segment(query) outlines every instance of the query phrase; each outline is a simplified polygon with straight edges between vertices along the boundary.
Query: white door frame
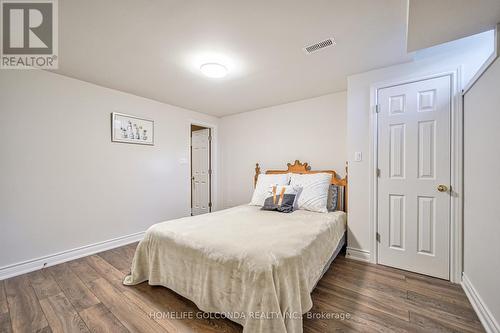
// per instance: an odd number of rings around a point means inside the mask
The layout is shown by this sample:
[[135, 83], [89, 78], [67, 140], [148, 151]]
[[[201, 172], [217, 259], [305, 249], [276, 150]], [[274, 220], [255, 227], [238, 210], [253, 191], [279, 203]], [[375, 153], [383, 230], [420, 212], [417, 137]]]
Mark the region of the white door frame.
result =
[[188, 169], [189, 171], [187, 179], [188, 179], [188, 186], [189, 212], [191, 213], [192, 209], [191, 204], [192, 192], [191, 169], [192, 165], [191, 156], [191, 125], [194, 125], [209, 128], [211, 133], [210, 154], [211, 165], [210, 166], [211, 170], [210, 181], [210, 195], [212, 206], [210, 211], [212, 212], [218, 209], [219, 198], [218, 179], [218, 148], [218, 136], [217, 125], [212, 123], [196, 120], [189, 120], [187, 128], [188, 136]]
[[377, 177], [378, 153], [377, 130], [378, 132], [378, 116], [376, 112], [376, 106], [378, 103], [378, 90], [389, 87], [399, 85], [445, 76], [449, 76], [451, 81], [451, 174], [451, 189], [450, 224], [450, 265], [449, 270], [450, 281], [456, 283], [460, 283], [463, 269], [463, 112], [459, 78], [460, 78], [461, 68], [425, 76], [419, 76], [401, 80], [394, 80], [377, 83], [372, 85], [370, 91], [370, 141], [369, 154], [370, 176], [370, 216], [371, 262], [376, 264], [378, 261], [378, 254], [376, 234], [378, 227], [377, 215], [378, 199]]

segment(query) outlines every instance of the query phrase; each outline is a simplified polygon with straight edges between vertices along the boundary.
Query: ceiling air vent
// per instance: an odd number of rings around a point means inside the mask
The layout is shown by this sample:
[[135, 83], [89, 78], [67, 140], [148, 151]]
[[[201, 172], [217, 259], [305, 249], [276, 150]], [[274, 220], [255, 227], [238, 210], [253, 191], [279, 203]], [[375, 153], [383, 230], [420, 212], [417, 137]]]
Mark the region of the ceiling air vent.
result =
[[305, 47], [304, 50], [307, 54], [311, 54], [328, 47], [335, 45], [335, 42], [333, 38], [330, 38], [312, 45], [308, 46]]

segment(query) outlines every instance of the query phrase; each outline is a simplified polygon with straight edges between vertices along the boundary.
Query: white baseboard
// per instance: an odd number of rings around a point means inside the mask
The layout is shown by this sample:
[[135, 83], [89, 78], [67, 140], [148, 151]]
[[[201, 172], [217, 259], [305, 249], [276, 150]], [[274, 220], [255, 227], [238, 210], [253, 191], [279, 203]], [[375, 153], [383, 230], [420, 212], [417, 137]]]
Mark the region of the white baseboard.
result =
[[42, 268], [51, 266], [83, 257], [107, 250], [129, 244], [141, 240], [144, 236], [145, 231], [133, 234], [124, 236], [84, 246], [77, 248], [30, 260], [2, 267], [0, 267], [0, 280], [2, 280], [37, 270]]
[[487, 333], [500, 333], [500, 326], [474, 287], [471, 282], [465, 274], [462, 275], [462, 286], [471, 304], [479, 318]]
[[362, 261], [366, 262], [370, 262], [371, 257], [370, 255], [370, 251], [363, 250], [349, 247], [347, 247], [346, 252], [346, 257], [350, 259]]

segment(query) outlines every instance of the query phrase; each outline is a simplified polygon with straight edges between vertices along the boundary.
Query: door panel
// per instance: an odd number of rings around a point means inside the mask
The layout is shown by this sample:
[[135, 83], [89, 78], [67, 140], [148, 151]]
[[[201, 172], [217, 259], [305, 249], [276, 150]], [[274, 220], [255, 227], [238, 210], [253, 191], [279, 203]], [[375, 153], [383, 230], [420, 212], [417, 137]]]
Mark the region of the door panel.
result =
[[192, 131], [192, 161], [191, 165], [192, 171], [192, 215], [197, 215], [207, 213], [210, 211], [209, 203], [210, 201], [210, 177], [209, 173], [210, 165], [210, 144], [209, 137], [210, 133], [208, 129]]
[[405, 166], [405, 124], [391, 124], [390, 127], [390, 177], [393, 179], [397, 178], [402, 179], [404, 178]]
[[435, 175], [435, 127], [435, 119], [430, 121], [423, 121], [418, 123], [418, 177], [421, 178], [433, 179]]
[[390, 235], [389, 244], [391, 248], [404, 249], [405, 227], [405, 196], [401, 195], [397, 195], [391, 194], [389, 202], [390, 202], [389, 223]]
[[386, 88], [378, 90], [379, 111], [378, 116], [378, 166], [380, 170], [378, 180], [378, 263], [445, 279], [449, 278], [450, 191], [441, 192], [437, 190], [439, 184], [450, 186], [450, 152], [451, 80], [449, 76], [435, 78]]
[[417, 252], [427, 254], [434, 255], [434, 232], [435, 218], [434, 214], [435, 210], [435, 199], [431, 197], [426, 197], [418, 196], [418, 216], [417, 220], [418, 226], [418, 245]]

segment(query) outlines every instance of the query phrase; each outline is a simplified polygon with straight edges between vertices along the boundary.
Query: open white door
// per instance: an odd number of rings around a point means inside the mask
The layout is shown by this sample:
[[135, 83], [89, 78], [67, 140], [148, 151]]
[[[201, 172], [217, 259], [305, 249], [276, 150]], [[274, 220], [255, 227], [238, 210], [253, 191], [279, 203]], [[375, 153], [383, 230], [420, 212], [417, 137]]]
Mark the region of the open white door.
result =
[[191, 151], [192, 155], [191, 158], [192, 180], [191, 184], [192, 188], [192, 215], [197, 215], [210, 212], [210, 129], [200, 129], [202, 130], [193, 131], [191, 141], [192, 146]]
[[445, 279], [449, 279], [450, 231], [450, 170], [451, 82], [450, 75], [381, 89], [378, 92], [378, 166], [379, 170], [378, 185], [378, 263]]

